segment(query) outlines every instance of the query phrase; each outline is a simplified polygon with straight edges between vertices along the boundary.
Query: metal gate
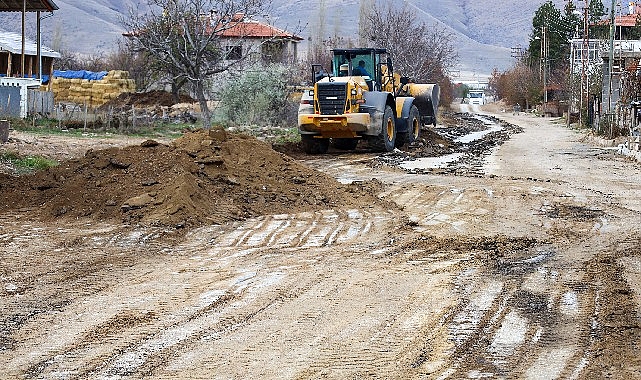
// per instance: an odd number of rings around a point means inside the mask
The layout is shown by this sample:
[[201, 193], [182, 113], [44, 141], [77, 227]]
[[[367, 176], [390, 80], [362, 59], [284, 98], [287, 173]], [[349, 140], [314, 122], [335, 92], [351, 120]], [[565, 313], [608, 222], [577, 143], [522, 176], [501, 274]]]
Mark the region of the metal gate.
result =
[[21, 105], [21, 97], [20, 93], [21, 91], [20, 87], [10, 86], [0, 86], [0, 117], [20, 117]]

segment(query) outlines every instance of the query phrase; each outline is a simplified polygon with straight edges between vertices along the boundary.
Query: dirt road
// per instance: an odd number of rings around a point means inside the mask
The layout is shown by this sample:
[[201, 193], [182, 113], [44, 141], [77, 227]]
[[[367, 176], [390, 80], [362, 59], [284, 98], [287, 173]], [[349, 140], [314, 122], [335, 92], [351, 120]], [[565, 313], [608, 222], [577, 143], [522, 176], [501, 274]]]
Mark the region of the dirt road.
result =
[[474, 175], [410, 174], [398, 168], [371, 164], [376, 157], [369, 153], [332, 155], [306, 158], [304, 164], [347, 182], [377, 178], [383, 182], [382, 203], [257, 217], [231, 223], [191, 229], [185, 237], [166, 227], [129, 227], [84, 219], [61, 222], [38, 222], [24, 209], [0, 214], [0, 307], [3, 323], [0, 332], [0, 378], [64, 379], [190, 378], [195, 379], [257, 378], [516, 379], [641, 379], [641, 240], [637, 234], [641, 218], [641, 180], [639, 164], [582, 141], [583, 135], [547, 119], [502, 113], [495, 115], [524, 129], [490, 152]]

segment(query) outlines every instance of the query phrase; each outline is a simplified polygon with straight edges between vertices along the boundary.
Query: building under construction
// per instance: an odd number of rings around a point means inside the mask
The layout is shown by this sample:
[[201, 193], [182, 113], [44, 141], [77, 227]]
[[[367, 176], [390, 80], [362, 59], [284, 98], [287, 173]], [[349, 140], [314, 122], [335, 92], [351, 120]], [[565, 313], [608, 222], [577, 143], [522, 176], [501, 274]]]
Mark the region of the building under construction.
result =
[[[40, 91], [40, 86], [49, 79], [53, 71], [53, 60], [61, 55], [41, 45], [41, 29], [42, 13], [52, 14], [58, 7], [52, 0], [5, 0], [0, 2], [0, 12], [20, 12], [22, 16], [22, 33], [0, 33], [0, 116], [7, 117], [25, 117], [31, 113], [46, 113], [53, 108], [53, 93]], [[26, 13], [36, 13], [36, 28], [37, 34], [36, 41], [29, 41], [26, 37]]]

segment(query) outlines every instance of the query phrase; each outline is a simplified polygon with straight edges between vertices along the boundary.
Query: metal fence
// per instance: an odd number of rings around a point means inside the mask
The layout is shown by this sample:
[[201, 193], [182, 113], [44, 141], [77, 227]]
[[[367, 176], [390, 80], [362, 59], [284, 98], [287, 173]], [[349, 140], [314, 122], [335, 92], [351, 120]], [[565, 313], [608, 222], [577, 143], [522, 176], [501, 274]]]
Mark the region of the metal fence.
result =
[[193, 111], [186, 109], [182, 111], [173, 110], [165, 106], [159, 106], [143, 108], [136, 108], [130, 105], [91, 107], [87, 104], [79, 104], [68, 102], [56, 102], [52, 91], [42, 91], [37, 87], [24, 85], [0, 85], [0, 118], [34, 118], [50, 118], [56, 120], [60, 129], [78, 128], [91, 129], [116, 130], [130, 132], [167, 123], [193, 123], [197, 120]]
[[27, 105], [28, 115], [38, 115], [49, 116], [53, 114], [54, 108], [54, 96], [53, 92], [49, 91], [44, 91], [29, 89], [27, 93]]
[[168, 123], [195, 122], [195, 116], [190, 112], [186, 112], [178, 114], [174, 112], [170, 112], [169, 107], [142, 108], [136, 108], [133, 106], [104, 106], [97, 108], [90, 107], [85, 104], [80, 104], [59, 102], [55, 103], [54, 110], [52, 117], [57, 120], [60, 128], [74, 128], [116, 130], [127, 132], [131, 132], [150, 127], [162, 123]]

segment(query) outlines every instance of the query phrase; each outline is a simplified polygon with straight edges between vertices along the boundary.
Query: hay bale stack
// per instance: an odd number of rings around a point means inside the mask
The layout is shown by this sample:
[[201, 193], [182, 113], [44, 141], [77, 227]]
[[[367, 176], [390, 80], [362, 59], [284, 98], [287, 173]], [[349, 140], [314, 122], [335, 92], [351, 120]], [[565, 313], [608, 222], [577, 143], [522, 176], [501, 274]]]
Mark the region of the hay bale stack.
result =
[[98, 107], [126, 92], [136, 92], [135, 80], [129, 78], [129, 72], [120, 70], [112, 70], [100, 80], [53, 78], [51, 84], [51, 89], [54, 94], [55, 101], [65, 101], [80, 104], [86, 104], [90, 107]]

